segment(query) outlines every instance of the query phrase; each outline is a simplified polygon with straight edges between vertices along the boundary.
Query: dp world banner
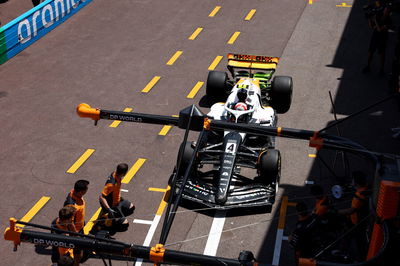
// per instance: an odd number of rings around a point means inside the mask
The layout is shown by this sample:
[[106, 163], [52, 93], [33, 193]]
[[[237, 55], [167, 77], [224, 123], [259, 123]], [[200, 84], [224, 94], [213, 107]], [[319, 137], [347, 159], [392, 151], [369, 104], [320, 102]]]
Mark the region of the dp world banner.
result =
[[20, 52], [72, 16], [82, 8], [93, 0], [47, 0], [0, 28], [0, 64], [2, 64]]

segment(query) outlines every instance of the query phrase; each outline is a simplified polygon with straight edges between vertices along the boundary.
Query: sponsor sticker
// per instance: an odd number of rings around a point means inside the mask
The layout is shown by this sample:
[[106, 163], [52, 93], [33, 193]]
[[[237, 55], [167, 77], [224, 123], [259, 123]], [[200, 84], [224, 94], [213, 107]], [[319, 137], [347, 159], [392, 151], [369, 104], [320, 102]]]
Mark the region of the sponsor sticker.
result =
[[93, 0], [47, 0], [23, 14], [17, 18], [0, 28], [0, 64], [2, 64], [23, 50], [55, 28], [76, 13]]
[[142, 122], [142, 118], [138, 117], [129, 116], [121, 115], [116, 115], [110, 114], [110, 119], [114, 120], [127, 121], [138, 122]]
[[278, 58], [277, 57], [261, 56], [256, 55], [238, 54], [228, 54], [228, 59], [230, 59], [244, 61], [260, 62], [265, 63], [270, 63], [278, 60]]
[[236, 148], [237, 144], [235, 140], [234, 142], [232, 141], [228, 141], [225, 149], [225, 153], [231, 154], [235, 154], [236, 152]]
[[72, 243], [68, 243], [60, 241], [50, 240], [44, 239], [40, 239], [34, 238], [33, 241], [34, 244], [43, 245], [53, 246], [57, 247], [70, 248], [75, 248], [75, 245]]

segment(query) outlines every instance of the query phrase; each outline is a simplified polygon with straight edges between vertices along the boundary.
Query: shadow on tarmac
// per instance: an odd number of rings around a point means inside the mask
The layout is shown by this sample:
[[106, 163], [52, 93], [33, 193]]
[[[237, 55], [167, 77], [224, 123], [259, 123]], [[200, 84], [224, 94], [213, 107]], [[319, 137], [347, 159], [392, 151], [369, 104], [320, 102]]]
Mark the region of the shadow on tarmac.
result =
[[[368, 26], [367, 20], [364, 14], [363, 7], [368, 1], [356, 0], [353, 4], [352, 9], [335, 55], [332, 64], [326, 67], [340, 68], [344, 71], [340, 79], [340, 84], [334, 102], [336, 113], [340, 115], [349, 115], [386, 97], [391, 94], [388, 84], [391, 70], [391, 66], [394, 56], [396, 33], [400, 21], [400, 17], [397, 12], [393, 12], [392, 17], [394, 31], [389, 32], [389, 38], [386, 52], [385, 75], [379, 76], [380, 58], [379, 54], [375, 53], [373, 59], [371, 67], [371, 72], [365, 74], [361, 71], [367, 62], [368, 49], [372, 31]], [[399, 116], [397, 99], [393, 99], [383, 103], [343, 123], [339, 126], [343, 136], [351, 139], [371, 150], [383, 152], [396, 153], [400, 146], [398, 140], [392, 139], [392, 133], [391, 128], [399, 126]]]
[[[360, 0], [355, 0], [335, 55], [332, 64], [326, 66], [343, 69], [343, 75], [339, 78], [340, 84], [334, 99], [335, 110], [338, 115], [347, 116], [375, 103], [391, 94], [388, 86], [390, 67], [394, 58], [395, 32], [390, 32], [386, 53], [385, 76], [379, 76], [379, 55], [375, 53], [371, 67], [371, 72], [363, 74], [361, 70], [366, 64], [369, 43], [372, 31], [369, 27], [362, 8], [368, 2]], [[329, 129], [327, 133], [337, 135], [339, 130], [342, 136], [360, 144], [369, 150], [384, 153], [399, 154], [400, 146], [400, 141], [392, 137], [392, 128], [400, 126], [398, 100], [393, 98], [361, 114], [347, 120], [335, 127]], [[319, 151], [309, 175], [305, 178], [323, 186], [327, 193], [332, 185], [340, 183], [348, 184], [350, 181], [348, 176], [353, 171], [362, 169], [371, 181], [373, 177], [373, 163], [368, 163], [361, 157], [346, 153], [324, 150]], [[256, 257], [260, 263], [271, 263], [273, 259], [273, 251], [275, 246], [276, 230], [279, 218], [279, 208], [276, 208], [271, 226], [264, 238], [263, 243]], [[305, 201], [309, 208], [314, 205], [309, 193], [309, 189], [303, 186], [296, 186], [283, 184], [279, 188], [284, 190], [283, 195], [288, 196], [290, 202], [300, 199]], [[287, 241], [282, 241], [279, 265], [295, 265], [294, 252]], [[287, 211], [284, 235], [289, 235], [294, 229], [297, 220], [294, 207], [288, 206]], [[333, 202], [338, 208], [349, 207], [349, 199]], [[396, 31], [399, 24], [400, 18], [399, 13], [392, 13], [392, 19]], [[328, 125], [335, 121], [329, 121]], [[329, 165], [330, 170], [325, 166]]]
[[[324, 187], [324, 192], [331, 200], [331, 207], [335, 209], [341, 209], [350, 207], [353, 190], [349, 189], [344, 191], [342, 198], [336, 200], [332, 194], [331, 189], [333, 185], [342, 184], [347, 188], [352, 180], [345, 175], [346, 171], [350, 173], [357, 170], [361, 170], [367, 174], [367, 178], [372, 182], [374, 170], [374, 163], [362, 156], [347, 153], [343, 155], [342, 153], [331, 150], [320, 150], [318, 154], [307, 178], [307, 180]], [[297, 213], [294, 205], [291, 204], [301, 201], [305, 202], [310, 212], [313, 210], [314, 203], [314, 199], [310, 193], [309, 185], [302, 186], [298, 186], [287, 184], [280, 184], [280, 191], [283, 191], [282, 195], [287, 196], [289, 204], [286, 209], [286, 215], [280, 218], [280, 209], [282, 202], [276, 202], [276, 210], [271, 219], [271, 223], [269, 230], [265, 236], [259, 252], [256, 256], [257, 260], [261, 263], [272, 263], [273, 259], [275, 243], [279, 221], [285, 218], [284, 236], [290, 235], [296, 227]], [[293, 248], [289, 245], [288, 241], [283, 240], [280, 255], [279, 265], [295, 265], [294, 254]], [[345, 168], [344, 164], [348, 165]]]

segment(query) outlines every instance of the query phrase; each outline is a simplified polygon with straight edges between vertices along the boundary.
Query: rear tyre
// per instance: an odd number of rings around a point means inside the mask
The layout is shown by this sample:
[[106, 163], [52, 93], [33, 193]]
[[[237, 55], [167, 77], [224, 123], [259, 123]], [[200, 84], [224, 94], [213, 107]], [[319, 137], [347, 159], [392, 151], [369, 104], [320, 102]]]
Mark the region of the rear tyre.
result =
[[260, 181], [265, 184], [269, 185], [273, 185], [274, 184], [277, 186], [279, 182], [281, 165], [281, 160], [280, 151], [275, 149], [269, 149], [269, 150], [261, 155], [259, 169]]
[[293, 82], [291, 77], [287, 76], [275, 76], [272, 81], [271, 94], [271, 105], [277, 112], [281, 114], [285, 113], [290, 109], [292, 98], [293, 86]]
[[227, 93], [227, 84], [228, 76], [226, 72], [216, 71], [210, 71], [208, 75], [207, 81], [206, 92], [207, 98], [213, 103], [220, 101], [224, 101]]

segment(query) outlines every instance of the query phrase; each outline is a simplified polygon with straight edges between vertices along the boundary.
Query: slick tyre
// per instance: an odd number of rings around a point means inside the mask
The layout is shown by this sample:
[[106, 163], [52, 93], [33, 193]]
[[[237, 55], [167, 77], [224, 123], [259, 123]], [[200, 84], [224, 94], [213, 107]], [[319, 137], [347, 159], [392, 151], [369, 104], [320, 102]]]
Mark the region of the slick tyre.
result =
[[177, 178], [181, 178], [185, 174], [186, 170], [189, 165], [194, 149], [191, 144], [191, 142], [187, 142], [181, 144], [178, 154], [177, 162], [177, 166], [178, 168], [179, 160], [180, 156], [182, 156], [181, 160], [180, 169], [176, 169], [179, 170]]
[[175, 174], [175, 170], [174, 173], [170, 175], [168, 182], [168, 185], [171, 186], [173, 185]]
[[279, 150], [273, 149], [269, 149], [269, 150], [261, 155], [259, 166], [259, 173], [261, 182], [265, 184], [270, 185], [275, 183], [277, 185], [279, 182], [280, 173], [281, 165], [281, 158]]
[[224, 101], [227, 93], [227, 84], [228, 76], [226, 72], [216, 71], [210, 71], [208, 75], [206, 89], [206, 94], [208, 99], [213, 103], [215, 103], [219, 101]]
[[293, 82], [291, 77], [287, 76], [275, 76], [272, 81], [271, 94], [271, 106], [280, 114], [286, 113], [290, 108], [292, 99], [293, 86]]

